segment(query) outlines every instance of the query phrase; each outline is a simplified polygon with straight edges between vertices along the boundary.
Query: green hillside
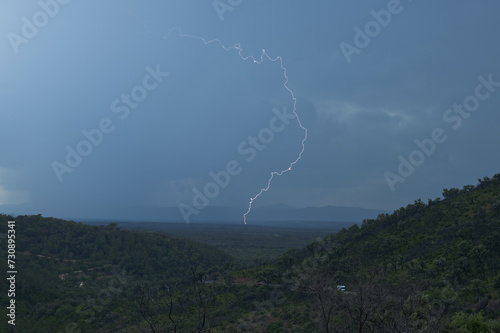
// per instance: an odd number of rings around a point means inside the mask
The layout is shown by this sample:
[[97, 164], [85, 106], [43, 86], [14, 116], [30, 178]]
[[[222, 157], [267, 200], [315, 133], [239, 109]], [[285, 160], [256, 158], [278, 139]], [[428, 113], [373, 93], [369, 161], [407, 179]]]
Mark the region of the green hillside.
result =
[[[425, 202], [419, 200], [390, 214], [382, 215], [328, 236], [301, 249], [291, 250], [278, 259], [264, 261], [254, 267], [240, 266], [229, 255], [211, 246], [157, 232], [121, 230], [115, 225], [95, 226], [39, 216], [0, 216], [0, 244], [2, 257], [7, 259], [8, 239], [8, 220], [16, 220], [16, 332], [177, 332], [301, 332], [500, 332], [500, 173], [490, 179], [485, 177], [475, 186], [465, 186], [461, 189], [444, 189], [442, 198]], [[207, 234], [205, 239], [198, 234], [198, 240], [210, 242], [214, 236]], [[0, 297], [1, 304], [9, 304], [5, 291]], [[0, 325], [1, 332], [10, 332], [4, 320]], [[9, 286], [4, 278], [3, 287], [7, 292]]]
[[[438, 198], [425, 203], [419, 200], [390, 214], [381, 215], [376, 219], [364, 220], [361, 226], [356, 225], [332, 235], [301, 250], [291, 252], [282, 258], [279, 264], [282, 274], [288, 274], [298, 282], [298, 289], [314, 297], [318, 304], [318, 311], [325, 310], [324, 327], [327, 321], [331, 332], [336, 332], [334, 328], [343, 327], [345, 332], [434, 331], [462, 332], [461, 321], [482, 321], [483, 329], [468, 329], [463, 332], [500, 332], [500, 323], [487, 320], [500, 319], [500, 173], [491, 178], [480, 179], [478, 186], [465, 186], [461, 189], [444, 189], [442, 199]], [[323, 292], [326, 286], [345, 285], [347, 292], [329, 294]]]
[[[141, 320], [139, 311], [135, 308], [137, 301], [137, 287], [148, 281], [160, 281], [167, 283], [188, 280], [231, 261], [230, 257], [221, 251], [207, 245], [156, 233], [134, 232], [118, 229], [113, 225], [102, 227], [90, 226], [79, 223], [38, 216], [18, 216], [14, 218], [0, 214], [0, 231], [3, 235], [0, 242], [2, 258], [7, 258], [7, 220], [15, 220], [17, 279], [16, 284], [17, 315], [16, 332], [69, 332], [79, 332], [75, 327], [80, 327], [89, 332], [109, 332], [120, 327], [128, 327]], [[2, 304], [8, 304], [7, 293], [2, 293], [0, 297]], [[6, 322], [2, 321], [3, 331], [7, 333]], [[4, 278], [3, 290], [9, 290]]]

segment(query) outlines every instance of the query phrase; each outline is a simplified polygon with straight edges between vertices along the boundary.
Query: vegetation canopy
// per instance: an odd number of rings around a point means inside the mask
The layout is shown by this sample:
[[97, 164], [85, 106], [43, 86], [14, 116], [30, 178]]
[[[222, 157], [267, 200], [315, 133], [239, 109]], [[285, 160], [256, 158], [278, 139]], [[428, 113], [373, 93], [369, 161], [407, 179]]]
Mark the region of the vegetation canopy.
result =
[[[214, 244], [214, 235], [196, 236], [197, 241], [183, 239], [162, 232], [122, 230], [115, 224], [96, 226], [40, 216], [16, 216], [0, 215], [1, 249], [3, 258], [7, 258], [7, 221], [16, 220], [16, 264], [18, 270], [16, 292], [16, 332], [500, 332], [500, 173], [491, 178], [485, 177], [477, 184], [443, 190], [443, 197], [424, 202], [420, 199], [395, 211], [340, 230], [306, 246], [271, 256], [253, 262], [233, 258], [230, 252], [240, 253], [247, 244], [243, 240], [218, 249], [202, 242]], [[7, 293], [1, 293], [2, 304], [8, 304]], [[278, 229], [263, 229], [257, 235], [264, 235], [265, 230], [276, 233]], [[5, 321], [0, 324], [3, 331], [9, 332]], [[8, 281], [4, 280], [4, 290], [8, 290]], [[264, 237], [267, 245], [273, 237]]]

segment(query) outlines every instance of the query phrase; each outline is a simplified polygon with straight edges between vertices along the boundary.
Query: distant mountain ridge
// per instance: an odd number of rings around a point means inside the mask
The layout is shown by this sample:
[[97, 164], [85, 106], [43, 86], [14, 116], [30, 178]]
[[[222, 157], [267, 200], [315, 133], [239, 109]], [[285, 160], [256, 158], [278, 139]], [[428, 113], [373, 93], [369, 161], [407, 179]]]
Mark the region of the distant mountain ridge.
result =
[[[391, 211], [379, 209], [372, 209], [356, 207], [333, 206], [297, 208], [281, 203], [271, 205], [254, 207], [247, 217], [248, 224], [264, 224], [264, 222], [345, 222], [360, 223], [365, 219], [375, 218], [380, 214], [392, 213]], [[123, 207], [109, 207], [108, 211], [103, 213], [96, 213], [96, 216], [69, 215], [62, 215], [61, 218], [78, 221], [95, 221], [164, 222], [173, 222], [186, 223], [178, 207], [127, 206]], [[248, 209], [223, 206], [209, 206], [199, 211], [199, 215], [191, 214], [189, 222], [202, 223], [243, 223], [243, 215]], [[3, 213], [14, 215], [38, 214], [29, 209], [29, 212], [16, 210], [15, 207], [4, 207]]]
[[255, 208], [251, 213], [248, 220], [263, 221], [267, 220], [276, 221], [283, 221], [287, 220], [292, 221], [310, 221], [353, 222], [361, 222], [365, 219], [370, 218], [374, 218], [380, 214], [388, 213], [388, 211], [376, 209], [372, 209], [353, 207], [331, 206], [326, 206], [322, 207], [289, 208], [281, 207], [275, 207]]
[[[312, 222], [348, 222], [359, 223], [368, 218], [375, 218], [380, 214], [391, 213], [385, 210], [354, 207], [331, 206], [319, 207], [295, 208], [282, 204], [270, 206], [254, 208], [247, 217], [247, 223], [261, 224], [268, 221], [283, 222], [289, 221]], [[177, 207], [166, 207], [162, 208], [154, 207], [130, 207], [123, 210], [119, 217], [107, 216], [103, 216], [98, 218], [78, 217], [66, 217], [77, 220], [118, 220], [160, 222], [185, 222], [182, 217], [181, 213]], [[243, 223], [243, 215], [247, 209], [219, 206], [209, 206], [204, 209], [197, 215], [193, 214], [190, 218], [190, 222], [201, 223]]]

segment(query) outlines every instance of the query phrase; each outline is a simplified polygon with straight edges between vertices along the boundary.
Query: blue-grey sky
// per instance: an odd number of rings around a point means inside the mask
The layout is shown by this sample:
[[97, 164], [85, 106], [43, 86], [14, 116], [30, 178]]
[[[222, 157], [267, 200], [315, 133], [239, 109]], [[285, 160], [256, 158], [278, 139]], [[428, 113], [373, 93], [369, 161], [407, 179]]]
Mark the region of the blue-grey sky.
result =
[[[19, 214], [41, 213], [46, 216], [124, 218], [135, 207], [188, 207], [203, 214], [204, 204], [240, 207], [243, 215], [250, 199], [266, 185], [271, 172], [287, 169], [300, 153], [304, 131], [293, 116], [294, 104], [289, 88], [296, 98], [296, 112], [308, 133], [303, 156], [290, 172], [274, 178], [270, 189], [254, 202], [255, 207], [280, 203], [298, 207], [334, 205], [393, 210], [418, 198], [425, 200], [441, 196], [442, 189], [477, 183], [477, 178], [500, 172], [498, 144], [500, 137], [500, 47], [498, 40], [500, 3], [496, 1], [325, 1], [250, 1], [246, 0], [194, 1], [109, 1], [44, 0], [38, 1], [4, 1], [0, 6], [0, 211]], [[179, 34], [219, 40], [229, 49]], [[280, 58], [289, 80], [286, 86]]]

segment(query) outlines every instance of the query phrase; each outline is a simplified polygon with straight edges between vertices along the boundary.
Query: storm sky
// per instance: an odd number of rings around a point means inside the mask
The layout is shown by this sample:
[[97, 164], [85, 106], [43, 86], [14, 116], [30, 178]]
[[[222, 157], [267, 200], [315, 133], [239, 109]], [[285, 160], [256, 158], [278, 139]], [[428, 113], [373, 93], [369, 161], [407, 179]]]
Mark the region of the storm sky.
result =
[[394, 1], [267, 1], [259, 0], [83, 1], [43, 0], [37, 1], [4, 1], [0, 6], [0, 212], [63, 217], [124, 218], [133, 207], [188, 207], [202, 213], [205, 205], [238, 207], [244, 214], [250, 198], [266, 187], [271, 172], [285, 170], [298, 158], [305, 133], [293, 113], [294, 109], [308, 133], [304, 152], [291, 171], [273, 179], [271, 188], [254, 201], [255, 208], [280, 203], [296, 207], [347, 206], [393, 210], [417, 200], [440, 197], [443, 189], [477, 183], [477, 179], [500, 172], [500, 72], [499, 1]]

